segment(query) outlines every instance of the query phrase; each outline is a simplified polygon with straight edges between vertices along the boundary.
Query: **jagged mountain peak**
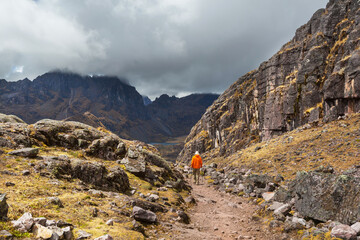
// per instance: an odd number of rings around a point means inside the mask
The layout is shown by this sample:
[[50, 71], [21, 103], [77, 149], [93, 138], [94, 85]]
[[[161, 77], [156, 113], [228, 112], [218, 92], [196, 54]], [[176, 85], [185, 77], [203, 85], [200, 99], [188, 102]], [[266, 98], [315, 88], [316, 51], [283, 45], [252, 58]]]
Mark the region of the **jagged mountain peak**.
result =
[[[144, 104], [144, 98], [135, 88], [118, 77], [110, 76], [83, 76], [74, 72], [52, 71], [39, 76], [34, 81], [24, 80], [14, 82], [0, 81], [0, 112], [18, 115], [28, 123], [33, 123], [41, 119], [48, 118], [58, 120], [66, 119], [83, 122], [95, 126], [104, 126], [124, 138], [131, 139], [137, 139], [148, 142], [164, 142], [168, 137], [181, 136], [188, 134], [191, 126], [200, 118], [202, 114], [217, 96], [212, 96], [208, 99], [205, 93], [199, 100], [193, 98], [193, 102], [165, 95], [160, 96], [153, 104]], [[150, 98], [147, 103], [151, 103]]]

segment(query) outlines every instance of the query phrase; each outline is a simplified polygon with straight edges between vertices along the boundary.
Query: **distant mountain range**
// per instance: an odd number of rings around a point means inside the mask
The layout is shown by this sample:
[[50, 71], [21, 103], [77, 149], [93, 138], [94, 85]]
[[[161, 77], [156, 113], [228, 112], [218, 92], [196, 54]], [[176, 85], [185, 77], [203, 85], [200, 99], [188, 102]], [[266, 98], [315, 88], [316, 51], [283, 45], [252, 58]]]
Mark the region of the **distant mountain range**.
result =
[[41, 119], [47, 118], [59, 120], [65, 119], [79, 121], [97, 127], [105, 127], [123, 138], [136, 139], [147, 142], [161, 142], [171, 138], [188, 134], [191, 128], [200, 118], [207, 108], [219, 96], [215, 94], [193, 94], [183, 98], [171, 97], [164, 94], [153, 102], [147, 97], [140, 95], [134, 87], [129, 85], [123, 80], [116, 77], [102, 76], [91, 77], [70, 73], [56, 71], [43, 74], [32, 81], [26, 79], [15, 82], [9, 82], [5, 80], [0, 80], [0, 113], [13, 114], [18, 116], [28, 123], [33, 123]]

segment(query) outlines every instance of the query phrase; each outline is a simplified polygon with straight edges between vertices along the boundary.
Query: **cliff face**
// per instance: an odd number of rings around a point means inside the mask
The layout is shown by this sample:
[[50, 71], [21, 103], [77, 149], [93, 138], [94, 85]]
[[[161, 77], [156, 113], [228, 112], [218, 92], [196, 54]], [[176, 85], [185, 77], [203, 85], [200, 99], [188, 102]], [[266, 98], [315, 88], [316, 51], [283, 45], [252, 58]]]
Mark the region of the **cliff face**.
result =
[[178, 158], [179, 161], [187, 161], [196, 150], [200, 151], [206, 157], [228, 156], [249, 145], [254, 142], [266, 140], [307, 123], [317, 123], [321, 121], [331, 121], [346, 114], [360, 111], [360, 2], [356, 0], [330, 0], [326, 8], [318, 10], [308, 22], [297, 30], [294, 38], [283, 46], [276, 54], [267, 61], [261, 64], [259, 68], [243, 76], [221, 95], [207, 110], [200, 120], [192, 129], [186, 140], [185, 146]]
[[105, 127], [124, 138], [131, 139], [137, 139], [148, 142], [161, 142], [170, 137], [184, 136], [189, 133], [190, 129], [199, 119], [209, 105], [216, 99], [219, 95], [205, 94], [193, 95], [183, 98], [169, 97], [165, 95], [145, 107], [143, 98], [134, 87], [115, 77], [101, 76], [93, 77], [61, 72], [50, 72], [37, 77], [33, 82], [27, 79], [15, 82], [8, 82], [0, 79], [0, 112], [20, 116], [26, 123], [33, 123], [41, 119], [48, 118], [58, 120], [68, 120], [79, 121], [95, 127]]

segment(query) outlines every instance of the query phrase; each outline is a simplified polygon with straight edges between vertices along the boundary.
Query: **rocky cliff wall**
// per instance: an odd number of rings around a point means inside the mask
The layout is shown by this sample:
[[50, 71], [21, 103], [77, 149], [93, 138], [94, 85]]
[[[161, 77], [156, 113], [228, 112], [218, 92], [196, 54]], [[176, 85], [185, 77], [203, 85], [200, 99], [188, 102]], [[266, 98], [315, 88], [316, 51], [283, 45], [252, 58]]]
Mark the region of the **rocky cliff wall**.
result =
[[184, 149], [178, 157], [178, 161], [187, 161], [196, 150], [200, 151], [205, 157], [228, 156], [254, 142], [266, 140], [307, 123], [317, 123], [323, 121], [331, 121], [346, 114], [360, 111], [360, 2], [356, 0], [330, 0], [325, 9], [318, 10], [312, 17], [309, 22], [298, 29], [293, 39], [287, 43], [272, 57], [267, 61], [262, 63], [259, 68], [243, 76], [221, 95], [207, 110], [200, 120], [192, 129], [186, 140]]

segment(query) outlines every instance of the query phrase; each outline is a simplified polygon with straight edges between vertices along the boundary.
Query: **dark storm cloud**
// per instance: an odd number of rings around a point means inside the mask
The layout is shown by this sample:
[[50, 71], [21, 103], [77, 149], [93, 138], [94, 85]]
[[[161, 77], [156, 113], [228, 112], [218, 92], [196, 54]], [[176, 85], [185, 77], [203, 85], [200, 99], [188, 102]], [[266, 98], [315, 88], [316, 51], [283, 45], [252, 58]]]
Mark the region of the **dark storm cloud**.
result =
[[18, 0], [0, 2], [0, 37], [1, 43], [0, 76], [14, 81], [26, 77], [32, 78], [52, 69], [64, 68], [84, 74], [109, 74], [127, 78], [143, 94], [153, 97], [164, 93], [180, 95], [193, 92], [222, 92], [240, 76], [256, 67], [271, 56], [285, 43], [291, 39], [298, 27], [307, 22], [316, 10], [326, 5], [326, 0], [179, 0], [85, 0], [81, 1], [65, 0]]

